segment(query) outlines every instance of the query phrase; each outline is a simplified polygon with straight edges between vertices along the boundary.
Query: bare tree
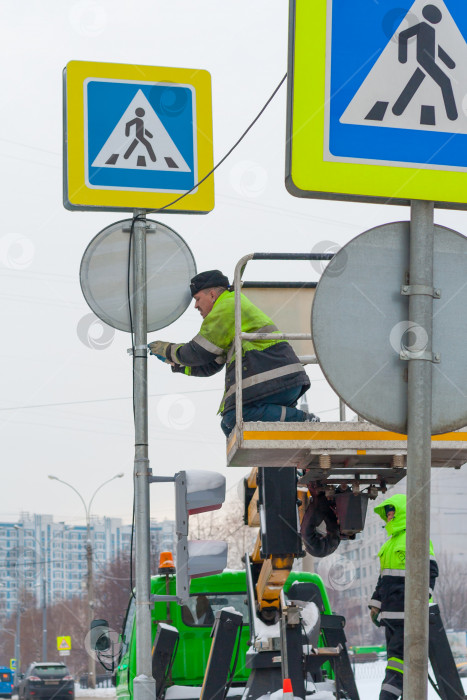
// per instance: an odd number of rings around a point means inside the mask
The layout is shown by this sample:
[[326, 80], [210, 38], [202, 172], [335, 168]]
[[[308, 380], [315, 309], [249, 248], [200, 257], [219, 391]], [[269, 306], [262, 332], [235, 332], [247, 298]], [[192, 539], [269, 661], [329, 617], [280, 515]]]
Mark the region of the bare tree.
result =
[[190, 518], [190, 539], [215, 539], [227, 541], [229, 547], [228, 560], [228, 567], [236, 569], [243, 568], [242, 558], [246, 551], [251, 553], [258, 532], [258, 528], [251, 528], [244, 524], [243, 519], [244, 506], [242, 501], [235, 494], [229, 493], [228, 497], [220, 510], [197, 515]]
[[119, 632], [122, 630], [123, 622], [130, 598], [132, 583], [134, 586], [134, 565], [133, 568], [133, 577], [130, 576], [130, 559], [129, 555], [121, 555], [111, 562], [101, 571], [95, 587], [96, 597], [95, 616], [108, 620], [110, 628]]
[[435, 601], [439, 604], [444, 624], [446, 628], [458, 630], [463, 630], [467, 629], [467, 568], [454, 559], [453, 555], [444, 551], [437, 558], [440, 573], [436, 581], [434, 597]]
[[[85, 647], [85, 640], [87, 632], [86, 601], [76, 597], [47, 606], [47, 661], [65, 661], [71, 672], [78, 675], [87, 668], [87, 653]], [[20, 597], [21, 621], [20, 643], [21, 655], [20, 664], [23, 672], [31, 662], [42, 660], [42, 610], [36, 607], [34, 596], [30, 593], [21, 592]], [[16, 626], [16, 612], [6, 619], [0, 631], [0, 648], [3, 658], [13, 658]], [[70, 636], [72, 641], [72, 650], [70, 656], [60, 657], [57, 648], [57, 638], [61, 636]]]

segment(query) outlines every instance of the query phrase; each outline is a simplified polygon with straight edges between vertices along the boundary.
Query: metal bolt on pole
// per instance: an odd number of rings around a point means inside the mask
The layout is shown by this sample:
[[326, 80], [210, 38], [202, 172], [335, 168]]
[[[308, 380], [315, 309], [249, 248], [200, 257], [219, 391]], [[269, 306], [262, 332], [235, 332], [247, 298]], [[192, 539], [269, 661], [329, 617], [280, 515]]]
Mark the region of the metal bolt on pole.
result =
[[[134, 681], [134, 700], [155, 700], [156, 694], [155, 682], [152, 676], [151, 641], [150, 564], [149, 497], [148, 418], [147, 365], [147, 300], [146, 277], [146, 222], [144, 218], [138, 218], [134, 225], [133, 267], [134, 275], [134, 294], [132, 307], [134, 318], [135, 344], [133, 362], [135, 431], [135, 448], [134, 471], [135, 497], [136, 565], [136, 667], [137, 675]], [[145, 211], [135, 211], [135, 216], [144, 217]]]
[[[432, 362], [430, 358], [432, 350], [433, 295], [416, 293], [409, 296], [409, 322], [416, 324], [412, 331], [415, 341], [411, 348], [411, 356], [418, 353], [423, 357], [408, 360], [407, 513], [404, 655], [404, 672], [403, 695], [411, 700], [426, 700], [428, 687], [428, 637], [430, 505], [431, 443], [432, 385]], [[411, 206], [410, 239], [410, 286], [422, 285], [427, 289], [433, 289], [434, 202], [412, 201]]]

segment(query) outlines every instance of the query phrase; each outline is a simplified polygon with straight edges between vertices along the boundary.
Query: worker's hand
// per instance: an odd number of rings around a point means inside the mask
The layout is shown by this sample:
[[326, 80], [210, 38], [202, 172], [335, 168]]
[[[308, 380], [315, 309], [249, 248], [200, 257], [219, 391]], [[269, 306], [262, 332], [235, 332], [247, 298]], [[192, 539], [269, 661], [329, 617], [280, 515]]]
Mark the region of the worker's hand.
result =
[[370, 616], [371, 620], [374, 624], [378, 624], [377, 619], [380, 613], [380, 610], [376, 607], [372, 606], [370, 609]]
[[160, 360], [167, 363], [172, 364], [171, 360], [168, 359], [168, 349], [171, 343], [156, 340], [156, 341], [151, 342], [148, 346], [150, 354], [154, 355]]

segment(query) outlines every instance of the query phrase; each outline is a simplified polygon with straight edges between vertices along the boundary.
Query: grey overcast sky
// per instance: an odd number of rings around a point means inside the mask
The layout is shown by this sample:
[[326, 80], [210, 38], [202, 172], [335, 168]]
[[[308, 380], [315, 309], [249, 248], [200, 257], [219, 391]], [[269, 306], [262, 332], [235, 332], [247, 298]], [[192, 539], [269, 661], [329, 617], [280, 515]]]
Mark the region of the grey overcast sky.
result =
[[[84, 509], [70, 489], [46, 478], [50, 473], [72, 483], [87, 500], [99, 484], [121, 471], [126, 477], [105, 487], [93, 503], [93, 513], [131, 520], [133, 433], [131, 394], [131, 362], [127, 354], [128, 334], [108, 331], [101, 338], [102, 326], [81, 330], [90, 311], [79, 289], [79, 265], [86, 245], [102, 228], [129, 215], [114, 213], [67, 212], [62, 206], [62, 70], [70, 59], [208, 69], [212, 76], [215, 162], [223, 156], [262, 107], [287, 70], [288, 3], [284, 0], [139, 0], [135, 3], [116, 0], [3, 0], [0, 6], [0, 49], [2, 61], [2, 108], [0, 139], [2, 214], [0, 238], [0, 279], [3, 338], [1, 349], [2, 395], [0, 406], [2, 469], [0, 519], [15, 519], [21, 511], [51, 513], [57, 521], [82, 522]], [[200, 270], [220, 267], [231, 278], [236, 260], [250, 251], [303, 252], [342, 245], [359, 233], [378, 224], [409, 218], [407, 208], [298, 199], [287, 193], [284, 184], [286, 90], [284, 85], [259, 122], [215, 175], [216, 207], [208, 216], [161, 215], [157, 218], [172, 227], [190, 244]], [[171, 374], [167, 367], [150, 357], [150, 463], [156, 473], [172, 473], [182, 468], [225, 469], [225, 447], [216, 412], [222, 392], [223, 374], [201, 381]], [[316, 367], [308, 371], [313, 381], [308, 396], [310, 408], [324, 418], [337, 418], [338, 402]], [[247, 269], [247, 279], [318, 279], [318, 271], [307, 265], [292, 267], [259, 263]], [[192, 306], [173, 326], [152, 336], [182, 342], [196, 334], [201, 320]], [[152, 490], [151, 508], [154, 518], [173, 516], [171, 492]], [[436, 211], [436, 221], [467, 234], [467, 213]], [[244, 470], [228, 470], [228, 486], [234, 490]]]

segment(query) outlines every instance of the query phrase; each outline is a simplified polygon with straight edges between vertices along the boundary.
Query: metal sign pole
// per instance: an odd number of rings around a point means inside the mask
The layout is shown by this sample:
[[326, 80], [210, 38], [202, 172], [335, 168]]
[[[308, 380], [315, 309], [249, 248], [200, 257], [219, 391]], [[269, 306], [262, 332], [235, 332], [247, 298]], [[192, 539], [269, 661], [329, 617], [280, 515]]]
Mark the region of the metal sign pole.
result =
[[[137, 219], [134, 226], [134, 255], [133, 260], [134, 282], [134, 302], [133, 306], [135, 341], [133, 364], [135, 435], [134, 483], [135, 491], [136, 573], [136, 656], [137, 676], [134, 680], [134, 700], [155, 700], [156, 694], [155, 682], [152, 676], [151, 644], [150, 577], [149, 487], [148, 430], [147, 361], [147, 301], [146, 278], [146, 219]], [[146, 212], [137, 211], [134, 215], [144, 215]]]
[[407, 512], [404, 659], [404, 673], [403, 696], [413, 700], [426, 700], [428, 687], [428, 610], [430, 511], [431, 438], [432, 414], [432, 359], [433, 283], [434, 203], [426, 201], [411, 201], [409, 293], [409, 320], [413, 325], [409, 331], [415, 339], [411, 344], [408, 366]]

